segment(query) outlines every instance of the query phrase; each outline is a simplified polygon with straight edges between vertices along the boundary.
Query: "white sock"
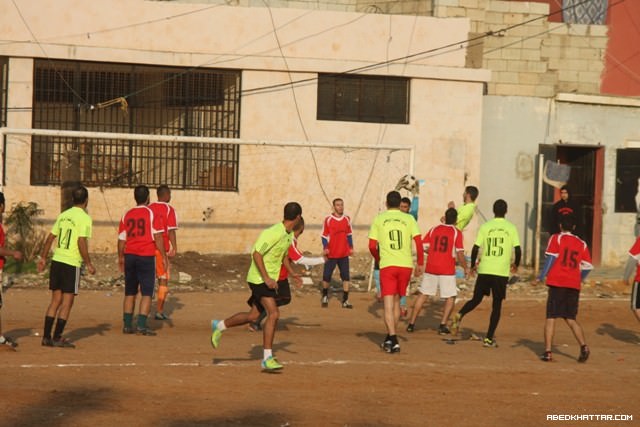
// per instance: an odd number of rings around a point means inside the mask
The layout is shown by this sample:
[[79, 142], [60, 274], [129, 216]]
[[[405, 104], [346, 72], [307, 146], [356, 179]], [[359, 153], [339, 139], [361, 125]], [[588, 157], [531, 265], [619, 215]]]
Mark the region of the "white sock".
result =
[[227, 329], [226, 325], [225, 324], [223, 319], [222, 321], [218, 322], [217, 326], [217, 330], [221, 331], [221, 332]]
[[0, 335], [0, 344], [4, 344], [6, 341], [5, 337], [2, 335]]
[[272, 357], [272, 349], [264, 349], [263, 358], [263, 360], [266, 360], [270, 357]]

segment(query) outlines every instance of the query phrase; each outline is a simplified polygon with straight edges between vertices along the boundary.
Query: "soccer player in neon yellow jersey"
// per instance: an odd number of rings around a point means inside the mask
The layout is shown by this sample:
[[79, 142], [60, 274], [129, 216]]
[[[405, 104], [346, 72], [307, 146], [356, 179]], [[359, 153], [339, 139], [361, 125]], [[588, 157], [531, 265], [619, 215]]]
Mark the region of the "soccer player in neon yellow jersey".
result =
[[[456, 226], [459, 230], [463, 231], [467, 226], [473, 217], [476, 208], [476, 204], [475, 202], [479, 194], [478, 188], [474, 186], [467, 186], [463, 194], [463, 200], [464, 204], [457, 209], [458, 215]], [[455, 203], [452, 201], [448, 203], [448, 208], [455, 208]], [[440, 221], [444, 223], [444, 218]]]
[[424, 262], [421, 234], [416, 221], [410, 214], [405, 213], [400, 210], [401, 194], [396, 191], [392, 191], [387, 194], [386, 202], [388, 210], [377, 215], [370, 229], [369, 236], [369, 251], [380, 266], [381, 293], [384, 306], [384, 319], [387, 332], [387, 336], [381, 345], [382, 349], [389, 353], [395, 353], [401, 350], [397, 339], [396, 332], [400, 317], [400, 298], [405, 295], [414, 267], [411, 247], [412, 239], [415, 245], [417, 256], [417, 265], [414, 272], [417, 277], [422, 275]]
[[[473, 272], [477, 269], [478, 274], [472, 299], [468, 301], [454, 317], [452, 325], [452, 332], [457, 333], [462, 318], [478, 306], [485, 295], [492, 295], [492, 308], [488, 332], [483, 342], [485, 347], [497, 347], [494, 336], [500, 317], [502, 301], [506, 298], [506, 288], [510, 272], [516, 274], [521, 258], [521, 252], [518, 232], [515, 226], [505, 219], [507, 204], [505, 200], [499, 199], [494, 202], [493, 209], [495, 218], [485, 223], [480, 228], [471, 255], [471, 268]], [[476, 267], [476, 261], [481, 253], [479, 264]]]
[[289, 273], [293, 274], [287, 255], [294, 238], [293, 230], [302, 219], [302, 208], [297, 202], [288, 202], [284, 208], [284, 220], [266, 229], [261, 233], [253, 247], [251, 253], [252, 262], [247, 275], [247, 281], [251, 290], [251, 311], [237, 313], [222, 321], [213, 320], [211, 324], [212, 328], [211, 343], [214, 348], [218, 348], [222, 332], [229, 328], [244, 325], [256, 321], [259, 317], [261, 311], [267, 311], [267, 316], [263, 329], [263, 353], [262, 368], [266, 371], [278, 370], [284, 368], [273, 355], [272, 349], [279, 312], [276, 300], [278, 296], [278, 280], [282, 264], [286, 267]]

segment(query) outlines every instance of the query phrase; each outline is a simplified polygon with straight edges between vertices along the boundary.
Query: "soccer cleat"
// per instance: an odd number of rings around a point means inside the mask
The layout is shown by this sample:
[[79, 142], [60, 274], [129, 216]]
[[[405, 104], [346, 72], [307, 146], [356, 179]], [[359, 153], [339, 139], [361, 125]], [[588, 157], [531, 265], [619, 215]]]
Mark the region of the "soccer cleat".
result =
[[278, 362], [273, 356], [271, 356], [261, 362], [262, 369], [266, 371], [274, 371], [279, 370], [283, 368], [283, 365]]
[[451, 333], [451, 332], [447, 326], [443, 324], [441, 324], [438, 329], [438, 334], [441, 335], [446, 335]]
[[41, 343], [42, 347], [43, 346], [53, 347], [53, 341], [51, 338], [43, 337]]
[[248, 327], [249, 331], [254, 332], [258, 332], [262, 330], [260, 323], [256, 322], [250, 322], [248, 325]]
[[453, 335], [457, 335], [459, 332], [461, 320], [462, 317], [461, 317], [460, 313], [456, 313], [453, 318], [450, 331]]
[[584, 346], [581, 346], [580, 354], [578, 360], [578, 362], [582, 363], [586, 362], [589, 357], [590, 353], [590, 351], [587, 345], [582, 345]]
[[153, 317], [157, 320], [170, 320], [170, 318], [168, 316], [161, 312], [156, 312], [155, 316]]
[[137, 328], [135, 333], [137, 334], [135, 335], [151, 336], [155, 336], [157, 335], [156, 332], [148, 328], [144, 327], [142, 328]]
[[400, 352], [400, 345], [397, 343], [393, 345], [390, 350], [389, 353], [396, 353]]
[[327, 295], [323, 295], [321, 299], [321, 305], [326, 308], [328, 305], [329, 300]]
[[18, 345], [18, 344], [8, 337], [4, 337], [4, 342], [1, 344], [7, 346], [10, 348], [15, 350]]
[[68, 339], [60, 337], [61, 338], [55, 339], [51, 342], [53, 347], [66, 348], [75, 348], [75, 345], [68, 340]]
[[212, 329], [211, 340], [211, 344], [214, 349], [218, 349], [220, 341], [222, 333], [217, 327], [219, 322], [218, 320], [213, 320], [211, 324]]
[[125, 326], [122, 331], [124, 335], [125, 334], [135, 334], [135, 330], [131, 327], [127, 327]]
[[545, 362], [551, 362], [552, 360], [552, 352], [550, 351], [545, 351], [540, 357], [541, 360]]
[[386, 352], [390, 353], [393, 346], [393, 344], [391, 340], [386, 340], [382, 343], [381, 344], [381, 348]]
[[406, 331], [410, 333], [414, 332], [415, 325], [411, 323], [410, 322], [407, 326]]
[[347, 300], [342, 302], [342, 308], [351, 309], [353, 308], [353, 305]]
[[485, 347], [492, 348], [497, 348], [498, 346], [495, 340], [493, 339], [488, 338], [484, 338], [483, 342], [483, 346]]

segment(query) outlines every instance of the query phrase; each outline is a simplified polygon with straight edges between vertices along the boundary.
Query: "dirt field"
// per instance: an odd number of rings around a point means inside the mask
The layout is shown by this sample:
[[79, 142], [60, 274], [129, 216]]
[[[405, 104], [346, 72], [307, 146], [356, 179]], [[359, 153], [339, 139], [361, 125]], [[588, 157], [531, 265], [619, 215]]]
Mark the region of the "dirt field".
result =
[[[577, 364], [578, 347], [565, 324], [558, 325], [553, 363], [541, 363], [544, 291], [512, 293], [504, 305], [503, 316], [496, 337], [499, 349], [483, 348], [479, 341], [462, 340], [450, 345], [435, 333], [441, 304], [431, 304], [418, 320], [416, 333], [400, 332], [402, 353], [389, 355], [379, 350], [383, 337], [382, 308], [369, 292], [352, 293], [353, 310], [340, 309], [336, 294], [327, 309], [320, 308], [318, 292], [313, 285], [296, 295], [291, 305], [283, 308], [274, 350], [285, 369], [277, 374], [260, 373], [261, 335], [239, 327], [225, 332], [219, 349], [214, 351], [209, 344], [209, 321], [245, 309], [246, 289], [221, 292], [215, 288], [173, 292], [167, 305], [172, 322], [149, 321], [158, 334], [154, 338], [121, 334], [122, 289], [118, 286], [83, 288], [75, 304], [65, 335], [76, 343], [77, 349], [41, 348], [42, 321], [49, 297], [43, 278], [27, 286], [15, 286], [6, 292], [2, 317], [5, 333], [19, 341], [18, 352], [0, 348], [2, 426], [294, 426], [443, 426], [636, 425], [640, 417], [637, 380], [640, 369], [640, 326], [631, 315], [626, 296], [596, 297], [594, 292], [586, 292], [579, 315], [593, 353], [587, 364]], [[462, 335], [485, 334], [491, 304], [486, 300], [463, 321]], [[551, 414], [633, 415], [634, 421], [546, 421]], [[232, 280], [241, 271], [229, 273], [225, 280]], [[243, 289], [243, 278], [238, 278], [238, 289]]]

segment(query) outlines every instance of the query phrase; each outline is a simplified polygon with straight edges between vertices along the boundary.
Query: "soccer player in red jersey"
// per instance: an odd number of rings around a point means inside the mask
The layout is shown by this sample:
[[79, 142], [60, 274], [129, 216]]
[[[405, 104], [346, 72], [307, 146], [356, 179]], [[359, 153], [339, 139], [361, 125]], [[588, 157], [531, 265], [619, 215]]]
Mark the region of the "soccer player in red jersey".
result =
[[[631, 299], [631, 309], [638, 321], [640, 321], [640, 237], [638, 237], [633, 245], [629, 251], [629, 256], [636, 264], [634, 281], [632, 286]], [[628, 282], [628, 277], [625, 277], [625, 282]]]
[[170, 265], [168, 261], [169, 258], [175, 256], [177, 249], [176, 231], [178, 227], [176, 211], [169, 203], [171, 199], [171, 191], [169, 187], [163, 184], [158, 187], [156, 192], [158, 201], [149, 204], [149, 207], [157, 217], [162, 218], [164, 226], [162, 235], [167, 257], [167, 264], [164, 263], [162, 254], [156, 251], [156, 273], [158, 284], [157, 304], [155, 318], [157, 320], [169, 320], [169, 317], [164, 314], [164, 306], [168, 293], [168, 281], [170, 277]]
[[[166, 254], [162, 234], [164, 227], [162, 218], [155, 216], [149, 206], [149, 190], [147, 186], [139, 185], [134, 190], [134, 196], [137, 206], [126, 212], [120, 222], [118, 240], [118, 260], [120, 270], [124, 272], [125, 278], [125, 296], [123, 306], [123, 333], [152, 336], [157, 334], [153, 331], [147, 328], [147, 319], [150, 311], [155, 282], [155, 259], [156, 249], [162, 256], [163, 260], [166, 264]], [[141, 294], [137, 323], [137, 327], [134, 331], [132, 324], [136, 297], [139, 290]]]
[[324, 254], [327, 258], [324, 268], [322, 286], [323, 286], [321, 303], [323, 307], [327, 307], [328, 303], [328, 293], [329, 283], [334, 270], [338, 266], [343, 284], [343, 292], [342, 307], [350, 309], [353, 307], [348, 298], [350, 277], [349, 270], [349, 258], [353, 253], [352, 227], [351, 226], [350, 218], [344, 214], [344, 200], [337, 198], [332, 201], [333, 209], [333, 213], [325, 218], [323, 225], [322, 240]]
[[545, 351], [541, 357], [542, 361], [552, 361], [552, 344], [556, 318], [563, 318], [573, 333], [580, 346], [579, 362], [586, 362], [591, 352], [586, 344], [583, 329], [576, 320], [578, 308], [581, 283], [593, 268], [589, 251], [585, 242], [572, 233], [575, 227], [573, 215], [565, 215], [560, 218], [559, 224], [561, 232], [551, 236], [546, 251], [547, 256], [544, 267], [536, 283], [546, 278], [546, 283], [548, 288], [547, 311], [544, 335]]
[[455, 208], [449, 208], [445, 213], [445, 224], [440, 224], [430, 229], [423, 239], [423, 245], [428, 255], [425, 267], [425, 272], [419, 289], [420, 293], [414, 304], [410, 321], [407, 327], [407, 332], [414, 332], [415, 323], [424, 303], [429, 296], [435, 296], [439, 288], [440, 298], [446, 299], [438, 333], [442, 335], [451, 333], [446, 325], [454, 306], [457, 293], [455, 270], [455, 262], [456, 258], [467, 274], [468, 273], [464, 252], [462, 232], [456, 227], [457, 217], [457, 212]]
[[[2, 277], [2, 270], [7, 256], [13, 257], [16, 261], [22, 259], [22, 253], [18, 251], [15, 251], [5, 248], [5, 233], [2, 224], [2, 215], [5, 210], [5, 199], [4, 194], [0, 191], [0, 309], [2, 308], [3, 302]], [[17, 348], [17, 343], [10, 338], [6, 337], [2, 334], [1, 319], [0, 317], [0, 345], [6, 345], [13, 349]]]

